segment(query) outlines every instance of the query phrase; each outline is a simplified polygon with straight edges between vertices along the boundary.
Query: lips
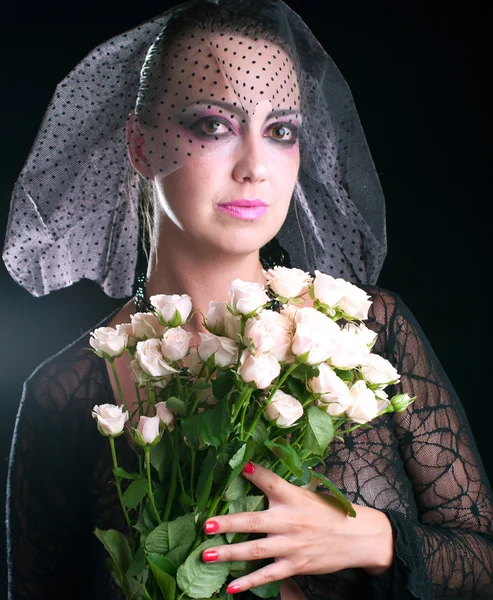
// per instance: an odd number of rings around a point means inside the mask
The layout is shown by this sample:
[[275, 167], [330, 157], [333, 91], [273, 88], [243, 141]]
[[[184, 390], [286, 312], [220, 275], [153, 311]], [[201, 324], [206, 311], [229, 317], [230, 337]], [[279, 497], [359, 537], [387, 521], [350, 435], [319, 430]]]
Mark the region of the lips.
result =
[[262, 216], [267, 211], [267, 205], [259, 199], [238, 199], [219, 204], [217, 205], [218, 209], [242, 220], [255, 220]]
[[258, 199], [236, 199], [238, 200], [227, 201], [229, 202], [219, 204], [219, 206], [230, 206], [250, 208], [251, 207], [259, 207], [259, 206], [263, 207], [267, 206], [262, 200]]

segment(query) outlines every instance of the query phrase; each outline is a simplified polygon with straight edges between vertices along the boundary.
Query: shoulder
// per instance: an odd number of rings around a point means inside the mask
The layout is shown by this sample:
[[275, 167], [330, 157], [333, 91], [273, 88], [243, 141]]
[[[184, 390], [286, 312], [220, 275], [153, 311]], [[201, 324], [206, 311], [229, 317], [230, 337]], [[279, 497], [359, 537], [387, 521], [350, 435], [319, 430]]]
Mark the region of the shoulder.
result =
[[93, 353], [89, 344], [90, 332], [112, 317], [109, 315], [100, 323], [86, 331], [78, 338], [61, 350], [41, 363], [24, 383], [23, 402], [29, 401], [34, 402], [46, 409], [53, 408], [61, 408], [69, 404], [74, 405], [84, 405], [86, 409], [91, 400], [99, 396], [102, 389], [106, 389], [109, 384], [106, 369], [105, 362]]

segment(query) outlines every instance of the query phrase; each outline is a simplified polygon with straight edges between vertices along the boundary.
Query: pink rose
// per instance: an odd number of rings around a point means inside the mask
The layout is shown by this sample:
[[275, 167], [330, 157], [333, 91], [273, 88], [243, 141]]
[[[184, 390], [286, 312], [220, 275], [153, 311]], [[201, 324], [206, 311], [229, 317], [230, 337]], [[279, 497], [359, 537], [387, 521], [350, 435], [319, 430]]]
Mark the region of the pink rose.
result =
[[271, 354], [261, 354], [254, 356], [250, 354], [247, 350], [244, 350], [241, 357], [238, 373], [244, 382], [248, 383], [253, 382], [258, 389], [266, 389], [280, 373], [280, 365], [276, 358]]
[[229, 338], [221, 336], [217, 336], [211, 333], [204, 333], [200, 332], [199, 335], [201, 340], [198, 349], [198, 354], [201, 360], [205, 362], [209, 359], [210, 356], [214, 355], [215, 365], [219, 367], [227, 367], [233, 364], [237, 361], [238, 353], [238, 346], [234, 341]]
[[315, 309], [310, 307], [305, 307], [297, 310], [294, 316], [294, 320], [296, 324], [296, 328], [291, 349], [295, 356], [299, 356], [309, 353], [306, 362], [313, 365], [321, 363], [326, 361], [330, 354], [331, 344], [331, 337], [339, 332], [339, 326], [328, 317]]
[[270, 402], [266, 407], [264, 413], [265, 417], [270, 421], [275, 421], [278, 427], [289, 427], [302, 417], [304, 412], [301, 403], [294, 397], [278, 389], [274, 394]]
[[158, 416], [151, 417], [141, 416], [137, 428], [137, 432], [141, 435], [136, 438], [145, 445], [153, 445], [159, 441], [160, 437], [160, 417]]
[[185, 294], [181, 295], [174, 294], [172, 295], [167, 295], [162, 294], [158, 295], [150, 296], [150, 301], [156, 312], [166, 323], [171, 323], [175, 326], [185, 324], [192, 310], [192, 304], [190, 296]]
[[348, 386], [341, 380], [329, 365], [323, 363], [318, 366], [319, 370], [319, 376], [310, 379], [307, 384], [309, 389], [318, 396], [317, 406], [325, 409], [332, 416], [344, 412], [351, 404], [352, 400]]
[[92, 417], [97, 419], [99, 432], [106, 436], [116, 437], [123, 433], [124, 426], [129, 417], [128, 411], [123, 412], [123, 407], [111, 404], [95, 405], [92, 411]]
[[178, 361], [183, 359], [188, 354], [190, 343], [192, 337], [192, 333], [186, 331], [180, 327], [175, 327], [167, 330], [163, 336], [161, 342], [161, 350], [164, 357], [171, 361]]
[[250, 315], [262, 309], [270, 300], [263, 285], [253, 282], [246, 282], [236, 278], [229, 286], [229, 294], [231, 307], [237, 314], [246, 315]]

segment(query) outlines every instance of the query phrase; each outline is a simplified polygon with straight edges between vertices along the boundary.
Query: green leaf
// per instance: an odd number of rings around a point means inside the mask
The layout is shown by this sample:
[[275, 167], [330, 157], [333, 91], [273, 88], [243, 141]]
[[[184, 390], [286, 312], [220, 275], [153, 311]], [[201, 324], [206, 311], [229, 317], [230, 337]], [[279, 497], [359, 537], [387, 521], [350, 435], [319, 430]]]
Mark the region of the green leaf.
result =
[[250, 589], [251, 592], [261, 598], [269, 598], [278, 596], [283, 580], [277, 581], [251, 588]]
[[245, 454], [246, 450], [247, 444], [243, 444], [234, 455], [233, 455], [229, 461], [229, 465], [230, 465], [232, 469], [234, 469], [241, 464], [244, 459]]
[[300, 458], [296, 452], [288, 442], [279, 438], [277, 442], [269, 441], [265, 441], [264, 445], [270, 449], [277, 458], [281, 461], [283, 465], [289, 469], [289, 471], [299, 478], [303, 477], [303, 472]]
[[184, 593], [191, 598], [205, 598], [209, 597], [223, 585], [227, 578], [230, 566], [230, 562], [216, 563], [205, 563], [201, 557], [203, 551], [208, 547], [225, 544], [225, 539], [223, 536], [215, 536], [211, 539], [207, 540], [196, 548], [188, 557], [184, 564], [179, 567], [177, 573], [177, 584]]
[[346, 511], [350, 517], [356, 517], [356, 513], [350, 502], [347, 500], [341, 490], [334, 484], [322, 474], [312, 469], [312, 476], [320, 481], [343, 506]]
[[200, 474], [198, 479], [196, 492], [197, 506], [197, 511], [202, 511], [205, 507], [210, 495], [212, 485], [214, 469], [216, 464], [216, 452], [214, 448], [210, 448], [202, 464]]
[[170, 462], [171, 450], [170, 445], [168, 440], [163, 436], [160, 442], [154, 446], [151, 447], [150, 452], [150, 460], [151, 464], [156, 470], [159, 476], [159, 479], [162, 483], [165, 479], [166, 468]]
[[182, 546], [187, 545], [191, 546], [195, 540], [196, 532], [193, 515], [184, 515], [186, 516], [181, 516], [168, 523], [168, 538], [170, 551]]
[[155, 553], [166, 554], [169, 550], [169, 545], [168, 522], [164, 522], [157, 526], [147, 537], [145, 545], [145, 549], [147, 553]]
[[184, 417], [186, 414], [186, 405], [184, 401], [179, 398], [175, 396], [171, 396], [167, 401], [166, 407], [171, 411], [175, 413], [180, 417]]
[[199, 437], [207, 444], [217, 448], [225, 441], [232, 430], [231, 417], [228, 405], [226, 401], [221, 401], [212, 409], [206, 409], [202, 412], [187, 418], [182, 421], [182, 429], [188, 443], [193, 447], [199, 448]]
[[126, 600], [152, 600], [143, 584], [139, 582], [132, 578], [126, 578], [122, 588], [124, 592]]
[[130, 547], [127, 540], [122, 533], [115, 530], [101, 530], [96, 528], [94, 532], [96, 536], [101, 542], [110, 556], [115, 567], [115, 572], [120, 583], [123, 583], [124, 576], [132, 561], [132, 557]]
[[309, 467], [304, 463], [302, 465], [303, 473], [302, 477], [298, 478], [294, 476], [289, 477], [288, 481], [294, 485], [300, 487], [308, 484], [311, 480], [311, 471]]
[[142, 478], [141, 474], [137, 473], [131, 473], [127, 472], [124, 468], [119, 467], [115, 469], [113, 469], [113, 474], [118, 477], [125, 479], [129, 479], [134, 480]]
[[240, 475], [238, 475], [233, 480], [223, 494], [222, 499], [226, 501], [232, 501], [236, 500], [240, 498], [246, 494], [247, 484], [248, 483], [246, 479]]
[[252, 438], [261, 449], [264, 445], [264, 441], [270, 438], [265, 424], [262, 420], [259, 420], [256, 425], [252, 433]]
[[180, 507], [184, 513], [185, 512], [186, 512], [188, 508], [189, 508], [195, 504], [193, 500], [186, 492], [182, 492], [179, 497], [179, 501]]
[[127, 489], [123, 495], [123, 499], [124, 505], [128, 508], [136, 508], [146, 495], [148, 490], [147, 480], [143, 479], [139, 479], [132, 482]]
[[239, 474], [242, 470], [245, 464], [251, 459], [255, 452], [256, 448], [256, 444], [253, 442], [247, 442], [246, 446], [242, 460], [238, 463], [239, 454], [242, 450], [241, 448], [232, 458], [230, 462], [233, 461], [233, 463], [237, 465], [232, 470], [229, 476], [226, 484], [225, 489], [227, 489], [231, 483]]
[[217, 372], [216, 377], [212, 382], [212, 389], [214, 397], [221, 400], [227, 396], [235, 386], [236, 380], [235, 375], [233, 371], [229, 369]]
[[133, 557], [132, 561], [125, 575], [129, 577], [134, 577], [135, 575], [139, 575], [144, 569], [146, 565], [146, 559], [144, 551], [141, 545]]
[[354, 381], [355, 373], [353, 369], [344, 369], [346, 370], [334, 368], [334, 371], [340, 379], [346, 383], [351, 383]]
[[176, 585], [175, 578], [167, 573], [163, 568], [164, 567], [163, 562], [166, 558], [155, 554], [146, 557], [154, 576], [164, 597], [165, 600], [175, 600]]
[[334, 428], [331, 416], [321, 409], [315, 406], [309, 406], [305, 411], [307, 423], [304, 436], [303, 435], [302, 447], [323, 458], [327, 455], [328, 447], [334, 436]]

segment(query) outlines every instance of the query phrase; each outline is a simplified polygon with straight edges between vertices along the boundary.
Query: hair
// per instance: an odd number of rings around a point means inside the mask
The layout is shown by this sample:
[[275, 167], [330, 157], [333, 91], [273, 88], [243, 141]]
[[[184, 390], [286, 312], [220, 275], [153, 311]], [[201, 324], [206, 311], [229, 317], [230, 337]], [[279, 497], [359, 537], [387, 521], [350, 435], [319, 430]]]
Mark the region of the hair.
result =
[[[156, 92], [161, 75], [163, 62], [169, 57], [173, 57], [172, 48], [182, 38], [187, 35], [193, 36], [197, 34], [212, 33], [243, 35], [256, 41], [262, 39], [280, 47], [291, 57], [288, 36], [281, 33], [280, 26], [282, 20], [275, 17], [281, 5], [277, 0], [250, 0], [246, 2], [235, 0], [225, 0], [219, 5], [209, 1], [193, 0], [178, 7], [150, 48], [143, 64], [136, 104], [135, 115], [144, 125], [152, 125], [148, 115], [152, 115], [152, 107], [155, 101]], [[129, 184], [138, 190], [139, 220], [141, 224], [141, 241], [146, 258], [149, 259], [149, 251], [152, 247], [155, 221], [154, 193], [152, 182], [137, 174], [137, 181], [130, 175]]]

